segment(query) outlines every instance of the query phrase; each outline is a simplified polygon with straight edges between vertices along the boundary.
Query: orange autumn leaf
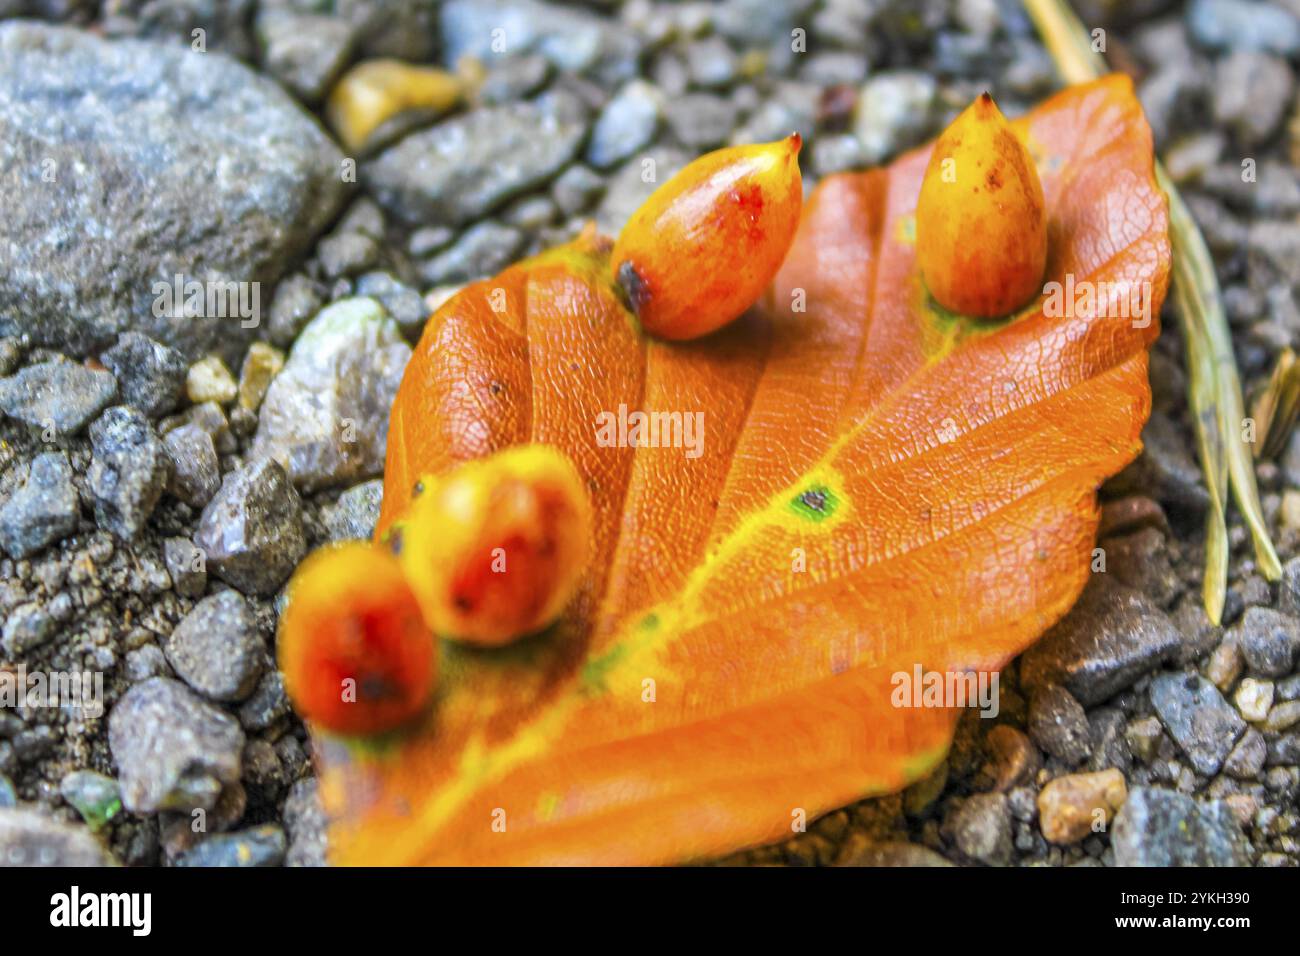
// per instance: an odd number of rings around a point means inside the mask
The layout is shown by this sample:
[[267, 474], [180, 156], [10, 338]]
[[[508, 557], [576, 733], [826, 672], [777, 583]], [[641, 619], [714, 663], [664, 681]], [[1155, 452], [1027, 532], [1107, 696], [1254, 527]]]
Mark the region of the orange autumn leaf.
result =
[[[1151, 136], [1128, 81], [1117, 77], [1065, 91], [1013, 124], [1034, 156], [1048, 211], [1047, 282], [1107, 292], [1083, 308], [1043, 295], [1008, 322], [968, 321], [933, 307], [918, 274], [913, 216], [930, 148], [910, 152], [885, 169], [828, 177], [808, 200], [794, 243], [764, 303], [711, 337], [678, 344], [641, 335], [610, 277], [609, 243], [591, 235], [468, 287], [431, 319], [392, 410], [382, 527], [402, 517], [417, 478], [525, 441], [552, 445], [566, 454], [586, 481], [594, 514], [590, 569], [558, 624], [545, 633], [490, 652], [444, 642], [436, 702], [417, 731], [375, 745], [316, 735], [334, 862], [346, 864], [647, 864], [699, 859], [790, 836], [792, 822], [913, 782], [945, 755], [956, 711], [893, 706], [894, 674], [1000, 669], [1070, 608], [1086, 581], [1097, 523], [1096, 486], [1135, 457], [1151, 400], [1145, 370], [1170, 269], [1166, 201], [1154, 182]], [[607, 447], [596, 440], [597, 417], [620, 409], [704, 414], [701, 454], [683, 448]], [[1131, 318], [1127, 292], [1142, 295]]]

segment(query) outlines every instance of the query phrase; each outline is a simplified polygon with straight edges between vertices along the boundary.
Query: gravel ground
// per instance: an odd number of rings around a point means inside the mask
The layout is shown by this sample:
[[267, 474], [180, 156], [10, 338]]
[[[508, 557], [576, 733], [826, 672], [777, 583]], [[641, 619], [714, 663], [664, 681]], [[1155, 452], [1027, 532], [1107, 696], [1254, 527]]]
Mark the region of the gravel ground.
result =
[[[0, 0], [0, 39], [0, 183], [7, 198], [0, 228], [0, 657], [12, 670], [103, 673], [103, 715], [43, 707], [0, 708], [0, 861], [117, 861], [131, 865], [313, 865], [323, 860], [324, 836], [303, 727], [291, 713], [271, 656], [279, 590], [304, 552], [326, 540], [366, 536], [376, 516], [386, 410], [427, 310], [457, 285], [573, 235], [590, 217], [611, 233], [650, 190], [640, 176], [649, 157], [661, 182], [694, 154], [725, 144], [803, 133], [805, 181], [882, 161], [934, 134], [984, 88], [1012, 115], [1054, 89], [1053, 67], [1016, 2], [1005, 0], [726, 0], [716, 3], [375, 0]], [[1074, 611], [1004, 674], [999, 717], [962, 719], [952, 753], [934, 775], [899, 795], [866, 801], [819, 819], [788, 843], [735, 855], [728, 864], [1126, 865], [1188, 863], [1294, 866], [1299, 862], [1300, 720], [1300, 441], [1257, 469], [1265, 510], [1287, 572], [1278, 586], [1257, 575], [1246, 530], [1232, 518], [1233, 569], [1223, 628], [1209, 627], [1200, 609], [1204, 492], [1186, 416], [1182, 345], [1169, 307], [1151, 365], [1155, 407], [1142, 458], [1104, 489], [1105, 564]], [[1280, 350], [1300, 340], [1299, 1], [1080, 4], [1088, 24], [1105, 27], [1109, 53], [1134, 72], [1160, 148], [1213, 248], [1245, 382], [1261, 383]], [[330, 92], [351, 64], [380, 57], [455, 68], [478, 89], [458, 107], [423, 86], [423, 107], [368, 132], [364, 109], [338, 108]], [[255, 278], [259, 296], [208, 319], [151, 308], [157, 277], [181, 273], [209, 284]], [[425, 81], [396, 69], [397, 95]]]

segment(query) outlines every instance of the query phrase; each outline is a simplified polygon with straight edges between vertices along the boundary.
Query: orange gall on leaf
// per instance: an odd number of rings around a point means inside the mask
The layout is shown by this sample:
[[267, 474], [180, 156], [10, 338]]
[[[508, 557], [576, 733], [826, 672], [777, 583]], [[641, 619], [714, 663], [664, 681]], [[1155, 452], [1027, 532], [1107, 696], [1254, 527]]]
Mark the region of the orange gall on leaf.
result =
[[407, 723], [424, 710], [432, 694], [437, 674], [437, 646], [396, 558], [382, 548], [364, 542], [350, 542], [317, 550], [300, 566], [290, 584], [288, 604], [281, 619], [278, 642], [279, 665], [284, 674], [287, 691], [298, 712], [307, 719], [341, 735], [368, 735], [386, 732]]
[[544, 445], [523, 445], [504, 450], [482, 460], [464, 464], [441, 476], [423, 480], [402, 531], [401, 561], [430, 627], [443, 636], [480, 646], [501, 646], [552, 624], [571, 599], [588, 564], [592, 522], [591, 508], [579, 474], [564, 454]]
[[721, 149], [694, 160], [660, 188], [632, 215], [615, 243], [611, 259], [612, 271], [646, 332], [666, 339], [683, 340], [703, 336], [734, 320], [754, 304], [776, 274], [793, 240], [802, 208], [802, 182], [797, 160], [802, 138], [796, 133], [778, 142]]
[[1031, 156], [987, 92], [963, 112], [938, 138], [922, 182], [916, 213], [917, 257], [925, 284], [936, 301], [947, 310], [965, 316], [994, 319], [1017, 311], [1041, 291], [1047, 256], [1047, 218], [1043, 190]]

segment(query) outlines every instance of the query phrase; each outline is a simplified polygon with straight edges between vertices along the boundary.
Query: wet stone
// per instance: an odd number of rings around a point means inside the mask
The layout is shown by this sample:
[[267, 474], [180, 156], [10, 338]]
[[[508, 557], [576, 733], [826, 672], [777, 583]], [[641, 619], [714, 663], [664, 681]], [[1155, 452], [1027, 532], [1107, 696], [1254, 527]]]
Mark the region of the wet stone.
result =
[[1245, 866], [1250, 864], [1249, 846], [1229, 808], [1219, 801], [1199, 802], [1183, 794], [1161, 789], [1138, 787], [1131, 791], [1112, 828], [1111, 841], [1117, 866]]
[[61, 796], [75, 808], [92, 830], [99, 830], [121, 812], [121, 801], [117, 780], [94, 771], [80, 770], [69, 773], [62, 778], [59, 787]]
[[376, 299], [359, 297], [340, 300], [321, 312], [299, 336], [282, 371], [273, 380], [262, 403], [251, 455], [273, 459], [283, 467], [296, 487], [313, 490], [373, 476], [383, 470], [389, 412], [411, 351], [399, 328]]
[[33, 809], [12, 807], [6, 808], [0, 807], [0, 866], [13, 867], [95, 867], [111, 865], [112, 859], [87, 828], [61, 822]]
[[178, 415], [162, 420], [159, 424], [159, 433], [165, 435], [170, 431], [188, 424], [196, 424], [210, 435], [217, 451], [221, 455], [232, 454], [238, 446], [225, 411], [216, 402], [205, 402], [191, 407]]
[[1268, 677], [1284, 676], [1290, 672], [1297, 653], [1300, 649], [1300, 621], [1267, 607], [1252, 607], [1247, 609], [1236, 629], [1238, 642], [1243, 659], [1251, 672]]
[[560, 72], [587, 74], [610, 87], [635, 73], [641, 45], [638, 37], [615, 20], [585, 9], [534, 0], [450, 0], [441, 6], [440, 21], [444, 64], [451, 70], [466, 54], [489, 64], [500, 55], [494, 30], [502, 29], [509, 50], [514, 53], [535, 53], [543, 57]]
[[325, 237], [317, 246], [317, 255], [324, 277], [329, 280], [357, 275], [373, 268], [378, 264], [381, 256], [380, 246], [373, 237], [359, 232], [344, 232]]
[[79, 497], [72, 479], [73, 473], [64, 452], [47, 452], [33, 458], [25, 481], [0, 508], [0, 546], [10, 557], [25, 558], [73, 533], [77, 528], [80, 510]]
[[52, 361], [28, 366], [11, 377], [0, 379], [0, 412], [44, 433], [49, 432], [51, 440], [75, 434], [112, 402], [117, 390], [117, 382], [110, 372], [93, 369], [68, 361]]
[[188, 364], [182, 353], [155, 341], [138, 332], [128, 331], [119, 336], [116, 344], [102, 355], [102, 363], [116, 376], [121, 400], [152, 418], [168, 414], [175, 409], [182, 397]]
[[[342, 156], [322, 130], [276, 83], [226, 55], [197, 54], [190, 48], [194, 17], [186, 4], [150, 4], [181, 13], [171, 42], [107, 40], [88, 31], [22, 21], [0, 23], [0, 122], [7, 134], [0, 143], [0, 168], [7, 183], [51, 161], [61, 174], [38, 189], [11, 190], [0, 238], [8, 252], [0, 283], [0, 334], [29, 333], [40, 343], [83, 357], [112, 346], [122, 332], [135, 330], [194, 357], [217, 349], [231, 359], [254, 335], [255, 316], [231, 318], [227, 309], [204, 307], [196, 316], [175, 300], [176, 275], [189, 265], [179, 284], [272, 283], [330, 219], [347, 189], [339, 174]], [[220, 37], [209, 31], [214, 54]]]
[[95, 517], [100, 527], [125, 540], [131, 540], [140, 534], [158, 502], [171, 473], [171, 460], [149, 421], [142, 413], [127, 406], [113, 406], [91, 425], [90, 434], [94, 454], [87, 478], [87, 485], [94, 499]]
[[209, 355], [194, 363], [188, 370], [186, 376], [186, 393], [190, 401], [196, 404], [211, 402], [221, 405], [229, 404], [237, 395], [237, 384], [231, 371], [219, 356]]
[[235, 591], [226, 590], [201, 600], [175, 628], [164, 646], [167, 659], [177, 675], [195, 690], [209, 698], [220, 701], [241, 700], [252, 692], [262, 671], [266, 653], [253, 611], [243, 597]]
[[210, 837], [180, 855], [173, 864], [180, 867], [272, 867], [281, 865], [285, 858], [287, 843], [283, 828], [274, 824], [265, 824], [249, 829]]
[[1201, 513], [1208, 504], [1208, 496], [1201, 481], [1201, 473], [1188, 448], [1187, 443], [1180, 430], [1168, 416], [1154, 411], [1142, 433], [1143, 449], [1137, 460], [1107, 484], [1108, 489], [1120, 494], [1154, 494], [1162, 503]]
[[1230, 690], [1237, 680], [1244, 666], [1238, 635], [1230, 632], [1216, 646], [1204, 666], [1205, 676], [1217, 687], [1225, 693]]
[[687, 49], [687, 63], [691, 82], [698, 87], [710, 89], [721, 89], [730, 86], [736, 78], [738, 69], [738, 59], [728, 44], [722, 38], [714, 36], [702, 39], [691, 44]]
[[681, 145], [696, 152], [714, 149], [727, 142], [736, 123], [736, 108], [729, 100], [708, 93], [691, 93], [669, 99], [664, 108], [668, 127]]
[[301, 273], [295, 273], [282, 281], [277, 285], [271, 301], [268, 320], [268, 335], [277, 346], [286, 347], [292, 343], [311, 318], [319, 312], [323, 302], [321, 290], [313, 280]]
[[156, 676], [131, 687], [109, 714], [109, 744], [118, 772], [124, 806], [133, 813], [150, 814], [162, 809], [188, 810], [199, 807], [212, 809], [225, 785], [237, 783], [240, 776], [240, 759], [245, 736], [233, 718], [206, 702], [176, 680]]
[[451, 246], [420, 265], [420, 276], [431, 285], [459, 284], [496, 273], [508, 265], [524, 243], [524, 236], [519, 230], [492, 220], [488, 220], [472, 226], [459, 236]]
[[587, 132], [586, 110], [571, 94], [552, 92], [530, 101], [477, 109], [407, 137], [369, 163], [367, 178], [375, 195], [386, 210], [413, 226], [434, 222], [465, 226], [510, 198], [546, 182], [574, 158]]
[[173, 676], [162, 650], [155, 644], [150, 643], [130, 651], [126, 655], [124, 661], [124, 673], [129, 683], [136, 683], [158, 676], [168, 677]]
[[291, 707], [284, 687], [283, 676], [278, 670], [272, 669], [263, 675], [253, 692], [241, 706], [238, 714], [241, 724], [250, 731], [265, 730], [290, 713]]
[[976, 862], [992, 865], [1005, 865], [1010, 859], [1012, 844], [1010, 818], [1006, 796], [999, 793], [973, 795], [966, 799], [946, 820], [942, 829], [962, 856]]
[[14, 608], [6, 615], [0, 637], [0, 647], [7, 656], [19, 657], [47, 642], [54, 634], [56, 622], [43, 606], [33, 601]]
[[1022, 732], [1008, 725], [998, 725], [990, 730], [983, 741], [988, 760], [981, 769], [981, 782], [986, 782], [990, 790], [1005, 792], [1031, 782], [1043, 764], [1038, 750]]
[[401, 282], [388, 272], [371, 272], [363, 275], [357, 280], [356, 295], [377, 299], [398, 325], [405, 336], [417, 337], [430, 313], [419, 291]]
[[1105, 553], [1106, 571], [1124, 584], [1143, 594], [1162, 607], [1168, 607], [1180, 591], [1180, 582], [1168, 556], [1165, 534], [1157, 527], [1148, 527], [1127, 535], [1107, 538], [1100, 543]]
[[1125, 738], [1133, 755], [1143, 762], [1150, 763], [1157, 755], [1161, 740], [1165, 737], [1158, 718], [1152, 716], [1140, 718], [1129, 723], [1125, 730]]
[[164, 563], [177, 594], [187, 597], [196, 597], [202, 594], [206, 586], [206, 555], [187, 538], [178, 537], [164, 539], [163, 546]]
[[1153, 679], [1149, 691], [1152, 703], [1163, 726], [1187, 757], [1198, 774], [1210, 776], [1218, 772], [1235, 742], [1245, 729], [1246, 724], [1213, 684], [1198, 675], [1179, 673], [1164, 673]]
[[1123, 711], [1115, 707], [1106, 706], [1093, 709], [1088, 714], [1089, 735], [1092, 743], [1092, 750], [1087, 765], [1089, 770], [1099, 771], [1114, 767], [1126, 772], [1131, 764], [1132, 755], [1125, 737], [1125, 716]]
[[1300, 17], [1273, 3], [1244, 0], [1195, 0], [1187, 6], [1186, 23], [1192, 38], [1200, 45], [1209, 49], [1252, 50], [1267, 50], [1287, 56], [1300, 52]]
[[1039, 747], [1069, 766], [1075, 766], [1087, 758], [1091, 750], [1091, 736], [1086, 713], [1078, 701], [1065, 689], [1057, 685], [1047, 685], [1036, 689], [1031, 698], [1029, 712], [1029, 736]]
[[1141, 675], [1155, 668], [1174, 654], [1183, 639], [1168, 617], [1144, 595], [1112, 580], [1108, 574], [1098, 574], [1089, 582], [1075, 608], [1022, 657], [1021, 682], [1028, 687], [1058, 682], [1085, 706], [1096, 704], [1131, 685]]
[[263, 46], [263, 62], [266, 70], [307, 104], [316, 104], [323, 98], [330, 84], [345, 68], [352, 50], [357, 28], [345, 19], [313, 13], [297, 13], [262, 6], [256, 20], [256, 29]]
[[335, 505], [326, 512], [325, 520], [331, 541], [354, 540], [370, 540], [378, 520], [383, 494], [383, 479], [375, 479], [355, 486], [342, 493]]
[[1255, 728], [1249, 728], [1233, 748], [1224, 762], [1223, 771], [1231, 777], [1241, 780], [1251, 780], [1256, 778], [1263, 768], [1267, 757], [1267, 743], [1263, 735]]
[[551, 78], [551, 65], [545, 57], [534, 54], [526, 54], [519, 56], [513, 56], [495, 63], [479, 88], [478, 94], [481, 102], [487, 105], [501, 104], [524, 98], [539, 91]]
[[1265, 720], [1272, 705], [1275, 694], [1275, 685], [1270, 681], [1262, 681], [1251, 678], [1244, 678], [1233, 696], [1234, 704], [1245, 719], [1252, 722], [1259, 722]]
[[953, 865], [941, 855], [922, 845], [903, 841], [872, 841], [866, 834], [854, 833], [845, 845], [836, 861], [836, 866], [847, 867], [949, 867]]
[[581, 164], [574, 164], [567, 169], [556, 179], [551, 188], [551, 195], [562, 213], [567, 216], [575, 215], [588, 209], [605, 191], [605, 179], [589, 168]]
[[651, 141], [658, 127], [663, 104], [663, 96], [657, 88], [645, 81], [635, 80], [623, 87], [606, 105], [595, 122], [586, 153], [586, 161], [599, 169], [607, 169], [633, 155]]
[[900, 70], [880, 73], [869, 79], [860, 92], [852, 128], [853, 132], [862, 145], [865, 162], [874, 164], [888, 159], [903, 149], [919, 143], [924, 136], [932, 131], [934, 106], [937, 89], [936, 81], [927, 74], [915, 71]]
[[1038, 799], [1040, 826], [1045, 838], [1053, 843], [1065, 845], [1077, 843], [1108, 824], [1127, 797], [1125, 778], [1119, 770], [1109, 769], [1101, 772], [1070, 775], [1054, 779], [1043, 788]]
[[[1240, 144], [1249, 147], [1259, 145], [1270, 138], [1282, 121], [1293, 96], [1295, 84], [1290, 68], [1285, 60], [1278, 57], [1252, 51], [1237, 51], [1219, 61], [1215, 69], [1213, 92], [1213, 113], [1215, 124], [1233, 130]], [[1240, 183], [1240, 171], [1238, 167], [1236, 180]]]
[[267, 595], [274, 593], [287, 578], [307, 550], [302, 522], [301, 502], [280, 465], [270, 459], [258, 458], [225, 478], [219, 491], [202, 513], [193, 542], [205, 553], [208, 570], [245, 593]]
[[187, 424], [169, 431], [162, 440], [172, 464], [171, 477], [166, 488], [171, 494], [192, 507], [201, 508], [207, 504], [219, 488], [221, 480], [219, 459], [211, 435], [197, 424]]
[[316, 779], [309, 778], [296, 782], [291, 788], [284, 806], [284, 822], [290, 838], [290, 844], [285, 862], [287, 866], [321, 867], [326, 865], [327, 832], [325, 815], [320, 804]]

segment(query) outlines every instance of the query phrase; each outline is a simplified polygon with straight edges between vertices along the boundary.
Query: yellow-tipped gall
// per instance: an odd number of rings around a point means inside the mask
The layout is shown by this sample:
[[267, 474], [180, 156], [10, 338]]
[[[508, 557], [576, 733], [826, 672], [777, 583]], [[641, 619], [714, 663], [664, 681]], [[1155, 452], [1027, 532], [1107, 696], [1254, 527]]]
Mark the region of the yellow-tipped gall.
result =
[[1043, 190], [1031, 156], [987, 92], [958, 116], [937, 140], [923, 180], [916, 211], [917, 258], [925, 284], [936, 301], [947, 310], [967, 317], [994, 318], [1011, 314], [1041, 292], [1047, 256], [1047, 223]]
[[751, 306], [773, 279], [792, 243], [802, 207], [802, 182], [797, 160], [802, 138], [796, 133], [779, 142], [724, 148], [696, 159], [654, 192], [626, 223], [615, 244], [610, 263], [645, 331], [665, 339], [682, 340], [700, 337], [734, 320]]
[[461, 465], [440, 477], [423, 479], [401, 531], [400, 552], [402, 564], [430, 627], [442, 636], [481, 646], [501, 646], [550, 625], [569, 603], [588, 564], [592, 533], [591, 507], [579, 473], [567, 457], [546, 445], [522, 445]]
[[340, 734], [367, 735], [389, 731], [413, 719], [424, 709], [433, 692], [437, 674], [437, 645], [397, 559], [384, 548], [364, 542], [350, 542], [318, 549], [301, 564], [290, 583], [287, 605], [280, 619], [277, 656], [290, 700], [303, 717]]

